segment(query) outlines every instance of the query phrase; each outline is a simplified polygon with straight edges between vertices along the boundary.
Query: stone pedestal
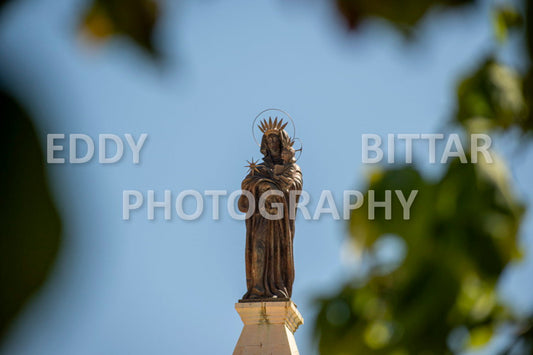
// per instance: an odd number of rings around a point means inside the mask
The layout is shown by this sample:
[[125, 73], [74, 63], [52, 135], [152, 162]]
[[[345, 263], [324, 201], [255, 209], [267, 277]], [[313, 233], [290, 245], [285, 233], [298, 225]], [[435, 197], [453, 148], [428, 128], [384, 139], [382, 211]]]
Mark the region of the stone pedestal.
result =
[[292, 301], [288, 300], [258, 300], [253, 302], [247, 301], [240, 301], [234, 305], [243, 322], [244, 326], [234, 351], [232, 355], [290, 355], [299, 354], [293, 333], [303, 322], [303, 318]]

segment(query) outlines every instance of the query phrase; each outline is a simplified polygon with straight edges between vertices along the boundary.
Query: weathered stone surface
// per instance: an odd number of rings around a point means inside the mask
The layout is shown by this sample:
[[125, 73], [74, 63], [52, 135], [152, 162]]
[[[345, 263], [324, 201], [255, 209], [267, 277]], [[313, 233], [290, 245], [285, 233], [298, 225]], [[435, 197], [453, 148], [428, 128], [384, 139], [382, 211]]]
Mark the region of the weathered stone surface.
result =
[[303, 324], [303, 318], [292, 301], [288, 300], [284, 301], [274, 301], [240, 302], [234, 305], [243, 322], [244, 326], [234, 351], [233, 355], [290, 355], [299, 354], [293, 334], [300, 325]]

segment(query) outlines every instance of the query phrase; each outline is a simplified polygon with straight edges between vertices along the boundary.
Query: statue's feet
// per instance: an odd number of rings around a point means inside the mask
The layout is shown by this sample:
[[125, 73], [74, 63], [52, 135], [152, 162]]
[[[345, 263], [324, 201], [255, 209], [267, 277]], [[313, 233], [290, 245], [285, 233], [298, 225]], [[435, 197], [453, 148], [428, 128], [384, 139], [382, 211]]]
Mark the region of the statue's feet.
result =
[[258, 287], [254, 287], [246, 293], [243, 297], [243, 299], [257, 299], [266, 298], [264, 289]]
[[273, 297], [280, 298], [290, 298], [286, 289], [287, 288], [282, 288], [284, 289], [279, 289], [275, 291], [275, 296]]

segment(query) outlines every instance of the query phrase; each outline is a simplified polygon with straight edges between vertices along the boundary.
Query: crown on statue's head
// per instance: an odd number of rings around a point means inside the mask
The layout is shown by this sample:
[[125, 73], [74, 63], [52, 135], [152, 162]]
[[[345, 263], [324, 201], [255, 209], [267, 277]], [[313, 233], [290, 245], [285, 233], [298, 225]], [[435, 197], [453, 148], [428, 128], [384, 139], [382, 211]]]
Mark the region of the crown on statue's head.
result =
[[276, 133], [278, 134], [287, 126], [288, 122], [284, 123], [283, 124], [283, 119], [278, 120], [277, 116], [273, 122], [271, 117], [269, 117], [268, 122], [265, 118], [258, 126], [260, 130], [263, 134], [268, 136], [270, 134]]

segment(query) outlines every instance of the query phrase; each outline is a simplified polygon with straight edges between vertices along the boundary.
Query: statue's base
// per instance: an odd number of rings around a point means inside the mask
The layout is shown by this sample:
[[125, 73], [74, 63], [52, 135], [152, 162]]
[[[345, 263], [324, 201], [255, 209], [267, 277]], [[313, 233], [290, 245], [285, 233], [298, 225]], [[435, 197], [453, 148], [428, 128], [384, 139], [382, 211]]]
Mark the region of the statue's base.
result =
[[241, 300], [234, 305], [243, 322], [244, 326], [234, 351], [232, 355], [265, 355], [269, 354], [282, 355], [290, 355], [299, 354], [294, 336], [294, 332], [303, 322], [303, 318], [297, 309], [295, 304], [289, 299], [260, 299], [256, 300]]

